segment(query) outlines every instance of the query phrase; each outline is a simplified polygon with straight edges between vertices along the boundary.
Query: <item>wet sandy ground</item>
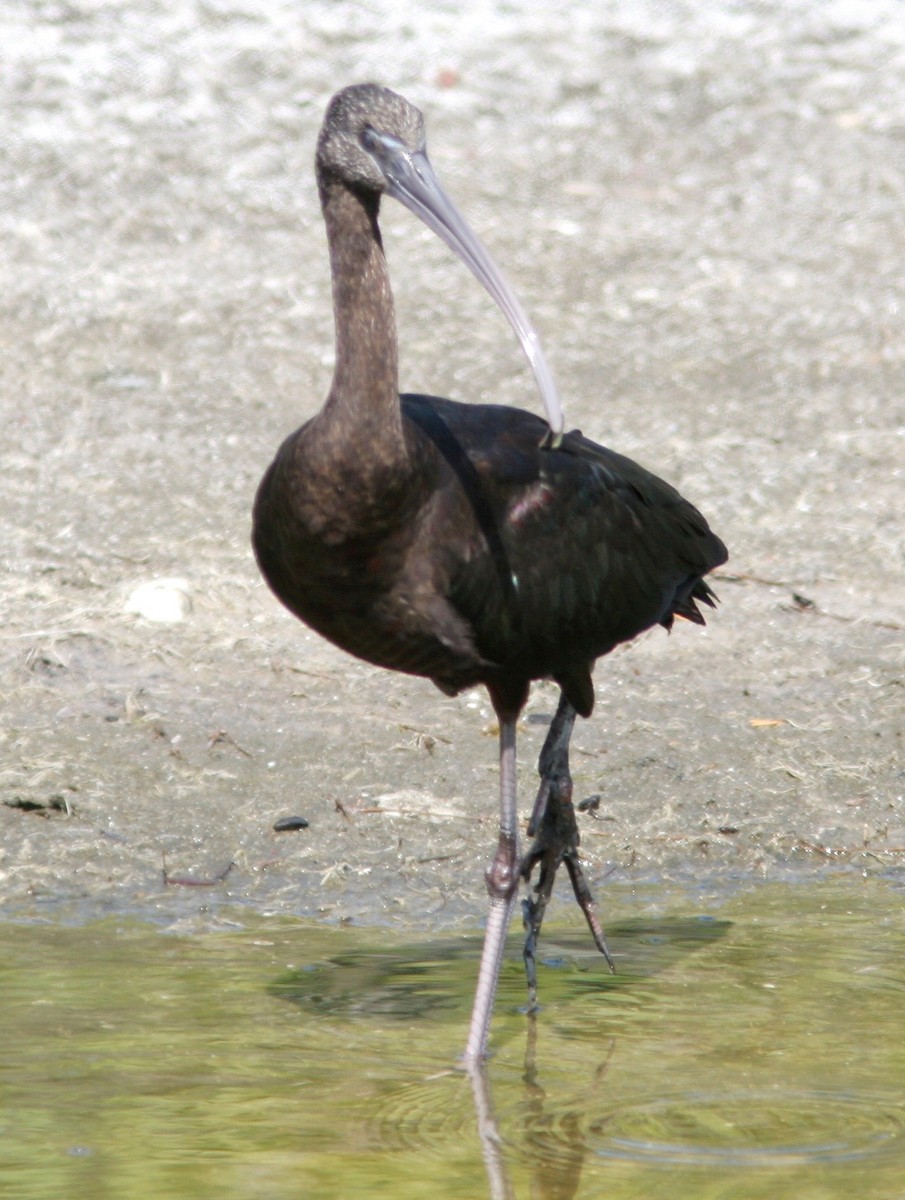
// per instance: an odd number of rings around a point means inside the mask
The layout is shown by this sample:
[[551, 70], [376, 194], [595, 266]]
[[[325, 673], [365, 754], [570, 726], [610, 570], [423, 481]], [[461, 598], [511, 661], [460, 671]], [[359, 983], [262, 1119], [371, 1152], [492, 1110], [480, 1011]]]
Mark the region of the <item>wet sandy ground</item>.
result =
[[[263, 910], [428, 925], [477, 922], [483, 909], [482, 868], [494, 838], [497, 746], [484, 694], [445, 699], [426, 682], [387, 675], [335, 652], [283, 613], [257, 576], [247, 540], [254, 487], [281, 438], [318, 407], [331, 378], [332, 330], [326, 255], [311, 169], [314, 139], [328, 95], [347, 82], [376, 77], [424, 108], [434, 164], [536, 318], [559, 378], [570, 422], [673, 480], [707, 515], [732, 552], [715, 585], [723, 603], [706, 628], [651, 633], [598, 666], [598, 710], [574, 737], [577, 796], [601, 795], [582, 828], [591, 879], [746, 879], [833, 868], [897, 874], [905, 861], [902, 758], [903, 258], [905, 251], [905, 27], [897, 1], [541, 5], [437, 4], [152, 0], [7, 0], [0, 18], [0, 349], [1, 353], [0, 912], [58, 919], [128, 911], [179, 924], [227, 899]], [[507, 326], [462, 267], [407, 214], [388, 204], [383, 224], [398, 304], [403, 388], [538, 407], [532, 383]], [[167, 576], [184, 580], [189, 602], [183, 621], [155, 624], [128, 610], [136, 586]], [[537, 687], [521, 734], [524, 810], [554, 690]], [[295, 813], [311, 822], [302, 833], [274, 835], [273, 821]], [[234, 863], [217, 887], [165, 886], [162, 874], [208, 882]]]

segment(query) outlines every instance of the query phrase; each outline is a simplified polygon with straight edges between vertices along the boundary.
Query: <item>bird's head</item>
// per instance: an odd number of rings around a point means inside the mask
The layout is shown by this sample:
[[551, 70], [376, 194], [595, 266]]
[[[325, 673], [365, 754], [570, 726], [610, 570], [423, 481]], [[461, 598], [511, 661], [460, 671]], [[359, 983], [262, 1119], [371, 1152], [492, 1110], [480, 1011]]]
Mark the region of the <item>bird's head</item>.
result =
[[376, 192], [393, 192], [393, 179], [412, 171], [415, 156], [426, 158], [424, 121], [421, 112], [402, 97], [383, 86], [367, 83], [350, 86], [337, 93], [329, 103], [317, 145], [317, 164], [320, 175], [326, 180], [337, 179], [348, 186]]
[[400, 201], [417, 216], [459, 256], [495, 300], [514, 329], [531, 364], [546, 409], [552, 435], [549, 444], [558, 445], [563, 428], [563, 417], [557, 390], [538, 337], [525, 312], [496, 265], [440, 183], [427, 156], [423, 114], [401, 96], [382, 86], [369, 83], [350, 86], [335, 94], [328, 106], [317, 146], [317, 171], [324, 203], [332, 184], [377, 196], [384, 193]]

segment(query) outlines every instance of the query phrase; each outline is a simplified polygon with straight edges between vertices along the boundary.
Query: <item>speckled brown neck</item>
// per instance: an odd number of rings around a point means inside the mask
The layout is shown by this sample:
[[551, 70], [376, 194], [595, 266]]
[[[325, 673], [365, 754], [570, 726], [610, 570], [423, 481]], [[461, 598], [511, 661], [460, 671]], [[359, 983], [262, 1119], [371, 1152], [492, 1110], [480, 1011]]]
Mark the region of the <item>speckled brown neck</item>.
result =
[[334, 375], [327, 401], [319, 419], [325, 435], [331, 430], [346, 443], [365, 448], [371, 460], [392, 458], [403, 448], [402, 425], [398, 394], [398, 359], [393, 299], [377, 221], [379, 198], [378, 194], [357, 191], [337, 182], [322, 183], [321, 194], [330, 252], [336, 337], [336, 358]]

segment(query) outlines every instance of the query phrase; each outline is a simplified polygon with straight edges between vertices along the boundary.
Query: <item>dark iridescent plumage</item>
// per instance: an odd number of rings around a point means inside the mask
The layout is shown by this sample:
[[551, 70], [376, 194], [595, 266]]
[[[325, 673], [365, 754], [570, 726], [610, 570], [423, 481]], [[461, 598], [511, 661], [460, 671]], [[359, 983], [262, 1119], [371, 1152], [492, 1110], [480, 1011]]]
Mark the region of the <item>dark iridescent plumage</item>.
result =
[[[697, 602], [713, 603], [704, 575], [725, 560], [726, 550], [699, 513], [671, 487], [635, 463], [573, 432], [561, 436], [542, 419], [522, 410], [399, 394], [393, 303], [377, 223], [380, 194], [385, 191], [412, 207], [461, 254], [507, 312], [531, 355], [533, 331], [501, 282], [433, 177], [424, 153], [421, 115], [398, 96], [371, 84], [339, 92], [328, 109], [318, 148], [318, 180], [330, 245], [337, 341], [337, 372], [322, 412], [285, 441], [260, 485], [254, 512], [254, 547], [262, 572], [279, 599], [303, 621], [345, 650], [377, 665], [430, 678], [446, 693], [485, 683], [500, 718], [503, 748], [501, 844], [487, 878], [503, 935], [517, 886], [518, 853], [514, 809], [514, 729], [532, 679], [553, 678], [564, 692], [559, 715], [541, 760], [541, 792], [529, 832], [539, 834], [524, 869], [547, 862], [538, 899], [527, 904], [531, 953], [556, 867], [566, 860], [586, 915], [605, 953], [592, 902], [579, 872], [567, 753], [573, 715], [590, 716], [594, 698], [591, 674], [596, 658], [657, 623], [669, 628], [676, 615], [703, 624]], [[483, 1056], [501, 945], [487, 949], [466, 1057], [473, 1063]], [[552, 420], [559, 413], [542, 365], [536, 369]]]

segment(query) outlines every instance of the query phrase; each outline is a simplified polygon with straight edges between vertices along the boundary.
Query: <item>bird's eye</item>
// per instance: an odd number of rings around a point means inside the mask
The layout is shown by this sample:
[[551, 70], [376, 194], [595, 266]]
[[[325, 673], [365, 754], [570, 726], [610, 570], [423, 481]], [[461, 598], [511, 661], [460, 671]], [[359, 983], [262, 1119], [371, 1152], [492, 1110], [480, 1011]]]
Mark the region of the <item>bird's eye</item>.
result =
[[380, 137], [371, 126], [366, 126], [361, 132], [359, 139], [361, 147], [371, 154], [378, 150], [380, 143]]

